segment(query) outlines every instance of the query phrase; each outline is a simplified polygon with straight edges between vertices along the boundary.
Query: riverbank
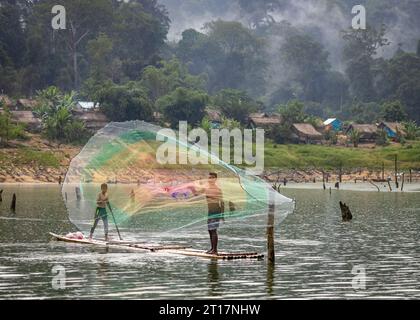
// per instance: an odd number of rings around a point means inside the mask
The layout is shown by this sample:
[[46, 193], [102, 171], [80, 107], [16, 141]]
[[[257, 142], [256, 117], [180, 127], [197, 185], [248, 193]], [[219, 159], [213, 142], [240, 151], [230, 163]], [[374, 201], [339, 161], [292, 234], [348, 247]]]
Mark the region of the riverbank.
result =
[[[389, 189], [389, 185], [386, 183], [376, 183], [372, 184], [367, 182], [360, 182], [356, 183], [352, 182], [347, 182], [339, 184], [339, 189], [335, 189], [335, 183], [330, 183], [326, 184], [326, 191], [332, 190], [355, 191], [381, 192], [420, 192], [420, 182], [412, 183], [405, 183], [402, 191], [401, 190], [401, 184], [399, 184], [399, 189], [396, 188], [395, 183], [391, 182], [391, 190]], [[318, 182], [316, 183], [292, 183], [287, 184], [286, 186], [282, 185], [280, 186], [280, 190], [290, 189], [311, 190], [323, 190], [323, 183]]]
[[63, 180], [71, 161], [80, 151], [81, 147], [70, 145], [53, 143], [43, 139], [40, 135], [27, 133], [28, 137], [26, 141], [12, 141], [9, 147], [5, 148], [0, 148], [0, 183], [58, 183], [60, 176]]
[[[378, 181], [390, 178], [395, 180], [395, 155], [398, 159], [398, 178], [401, 184], [404, 175], [405, 182], [420, 182], [420, 142], [414, 141], [404, 145], [394, 144], [386, 147], [356, 148], [332, 146], [304, 145], [277, 145], [267, 142], [265, 148], [265, 163], [266, 169], [261, 177], [271, 184], [283, 184], [284, 179], [289, 183], [319, 183], [325, 180], [329, 184], [337, 181], [348, 182], [361, 182]], [[28, 134], [28, 139], [24, 141], [12, 141], [9, 148], [0, 148], [0, 183], [56, 183], [65, 176], [71, 161], [81, 151], [81, 146], [77, 146], [52, 143], [35, 134]]]

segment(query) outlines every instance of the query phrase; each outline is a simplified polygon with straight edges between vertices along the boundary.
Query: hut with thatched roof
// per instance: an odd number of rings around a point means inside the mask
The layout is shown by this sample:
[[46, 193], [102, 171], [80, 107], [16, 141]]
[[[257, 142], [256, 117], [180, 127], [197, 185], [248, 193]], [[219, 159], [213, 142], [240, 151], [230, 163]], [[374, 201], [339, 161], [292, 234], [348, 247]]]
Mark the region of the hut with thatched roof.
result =
[[98, 110], [94, 110], [96, 111], [74, 112], [74, 118], [84, 123], [85, 127], [90, 131], [94, 133], [106, 126], [109, 122], [109, 121], [105, 115], [101, 112]]
[[209, 120], [213, 128], [220, 128], [220, 127], [222, 123], [222, 112], [214, 108], [210, 107], [206, 107], [205, 110], [205, 114], [206, 116]]
[[18, 99], [16, 105], [16, 109], [22, 111], [28, 111], [32, 110], [37, 106], [37, 102], [36, 100], [28, 99]]
[[[10, 111], [11, 115], [11, 120], [13, 123], [20, 124], [24, 125], [26, 130], [34, 133], [38, 133], [40, 132], [42, 128], [42, 124], [40, 119], [36, 117], [32, 111]], [[2, 109], [0, 109], [0, 113], [2, 113], [5, 111]]]
[[248, 116], [248, 128], [255, 129], [259, 128], [260, 129], [273, 129], [273, 127], [283, 124], [283, 120], [281, 115], [275, 113], [270, 115], [266, 113], [253, 113]]
[[297, 141], [301, 143], [311, 144], [312, 143], [319, 143], [323, 140], [323, 135], [315, 129], [313, 125], [308, 123], [296, 123], [292, 125], [292, 139]]
[[378, 128], [385, 131], [390, 139], [396, 139], [398, 136], [399, 135], [405, 136], [406, 134], [405, 128], [403, 124], [396, 122], [381, 122], [378, 126]]
[[7, 107], [7, 108], [11, 109], [14, 105], [11, 99], [6, 95], [2, 94], [1, 96], [0, 94], [0, 105], [3, 104], [3, 106]]
[[370, 124], [351, 124], [347, 129], [345, 134], [350, 135], [352, 131], [356, 131], [359, 132], [360, 136], [359, 142], [363, 143], [371, 143], [375, 142], [378, 136], [378, 128], [376, 125]]

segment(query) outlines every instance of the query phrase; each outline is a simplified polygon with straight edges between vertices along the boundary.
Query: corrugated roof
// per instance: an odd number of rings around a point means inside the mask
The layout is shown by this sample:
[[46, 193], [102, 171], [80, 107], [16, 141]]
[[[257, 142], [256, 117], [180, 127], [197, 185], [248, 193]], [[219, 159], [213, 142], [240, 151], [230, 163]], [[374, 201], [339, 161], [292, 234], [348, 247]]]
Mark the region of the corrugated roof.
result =
[[78, 100], [77, 105], [83, 109], [91, 109], [95, 108], [95, 103], [93, 102], [79, 101]]
[[331, 124], [332, 123], [338, 119], [336, 118], [331, 118], [327, 119], [325, 122], [324, 120], [324, 125], [326, 126]]

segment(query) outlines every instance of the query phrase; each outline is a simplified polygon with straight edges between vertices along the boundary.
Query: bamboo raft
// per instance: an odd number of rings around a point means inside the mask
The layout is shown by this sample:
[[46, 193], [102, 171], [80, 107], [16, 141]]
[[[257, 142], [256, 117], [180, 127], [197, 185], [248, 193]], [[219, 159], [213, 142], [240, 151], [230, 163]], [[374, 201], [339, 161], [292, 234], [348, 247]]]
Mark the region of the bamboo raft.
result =
[[209, 254], [203, 251], [194, 249], [188, 246], [172, 245], [149, 245], [145, 243], [139, 243], [123, 241], [107, 241], [95, 239], [90, 240], [88, 239], [74, 239], [52, 233], [49, 233], [54, 240], [70, 243], [100, 247], [133, 252], [142, 252], [165, 253], [188, 256], [192, 256], [212, 259], [227, 260], [250, 259], [263, 259], [265, 255], [254, 252], [245, 252], [229, 253], [221, 252], [216, 255], [214, 254]]

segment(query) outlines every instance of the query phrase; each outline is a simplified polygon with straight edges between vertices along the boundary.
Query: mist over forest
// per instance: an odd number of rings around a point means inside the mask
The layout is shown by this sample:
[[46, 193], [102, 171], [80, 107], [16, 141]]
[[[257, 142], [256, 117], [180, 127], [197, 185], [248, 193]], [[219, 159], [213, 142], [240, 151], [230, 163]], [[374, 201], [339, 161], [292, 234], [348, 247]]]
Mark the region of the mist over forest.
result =
[[[164, 112], [167, 107], [182, 99], [214, 105], [226, 105], [237, 99], [248, 102], [247, 111], [275, 111], [294, 100], [302, 103], [307, 114], [316, 117], [337, 117], [362, 123], [376, 121], [383, 116], [383, 105], [391, 103], [398, 114], [393, 120], [420, 120], [420, 15], [420, 0], [318, 0], [314, 1], [294, 0], [138, 0], [46, 1], [0, 0], [0, 91], [11, 96], [36, 96], [38, 91], [54, 85], [65, 92], [75, 90], [80, 98], [102, 102], [108, 117], [114, 120], [124, 120], [141, 117], [147, 119], [155, 111]], [[56, 3], [66, 6], [68, 28], [64, 30], [51, 30], [51, 9]], [[367, 11], [367, 30], [351, 29], [352, 7], [357, 4], [364, 5]], [[196, 119], [187, 112], [175, 116], [188, 116], [194, 122], [200, 121], [201, 112]], [[123, 95], [126, 102], [124, 107], [117, 107]], [[236, 105], [237, 113], [243, 112], [243, 106]]]

